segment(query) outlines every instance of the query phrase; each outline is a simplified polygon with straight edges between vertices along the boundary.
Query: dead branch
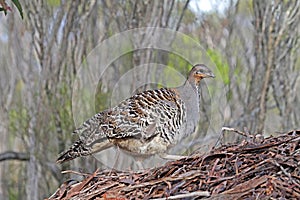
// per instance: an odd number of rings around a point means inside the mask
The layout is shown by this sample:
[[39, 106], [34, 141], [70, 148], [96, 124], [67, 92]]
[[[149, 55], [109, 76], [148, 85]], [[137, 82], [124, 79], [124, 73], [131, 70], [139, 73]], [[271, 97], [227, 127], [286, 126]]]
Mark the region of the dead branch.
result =
[[29, 160], [29, 155], [28, 153], [18, 152], [11, 151], [7, 151], [5, 152], [0, 154], [0, 161], [11, 160], [27, 161]]

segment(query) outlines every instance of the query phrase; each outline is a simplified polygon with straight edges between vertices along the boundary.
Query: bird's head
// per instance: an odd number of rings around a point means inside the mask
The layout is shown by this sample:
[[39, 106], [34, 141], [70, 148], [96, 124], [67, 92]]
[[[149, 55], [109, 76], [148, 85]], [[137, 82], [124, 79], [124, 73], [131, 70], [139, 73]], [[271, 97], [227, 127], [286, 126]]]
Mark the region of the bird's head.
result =
[[200, 81], [204, 78], [214, 78], [215, 76], [209, 68], [203, 64], [196, 64], [191, 70], [188, 77], [188, 81], [193, 85], [197, 87], [200, 83]]
[[190, 78], [197, 79], [195, 80], [200, 80], [204, 78], [214, 78], [215, 76], [209, 68], [203, 64], [196, 64], [192, 69], [190, 72], [189, 77]]

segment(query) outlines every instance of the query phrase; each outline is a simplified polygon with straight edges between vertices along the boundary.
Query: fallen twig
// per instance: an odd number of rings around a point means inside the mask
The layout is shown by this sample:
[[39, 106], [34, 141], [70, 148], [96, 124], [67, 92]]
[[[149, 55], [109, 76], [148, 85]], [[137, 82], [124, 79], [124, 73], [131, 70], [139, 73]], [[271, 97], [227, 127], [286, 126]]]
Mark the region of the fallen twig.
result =
[[281, 198], [288, 199], [299, 199], [300, 195], [300, 170], [299, 166], [300, 160], [300, 131], [292, 131], [275, 137], [263, 138], [261, 141], [249, 140], [233, 145], [224, 145], [218, 148], [213, 149], [204, 155], [200, 154], [195, 154], [187, 158], [174, 161], [168, 162], [163, 166], [138, 172], [123, 172], [107, 170], [103, 171], [97, 171], [92, 174], [85, 174], [69, 170], [64, 173], [73, 173], [83, 177], [82, 182], [65, 182], [49, 199], [63, 199], [72, 198], [73, 200], [86, 199], [117, 199], [121, 200], [130, 199], [153, 199], [157, 200], [164, 199], [200, 198], [208, 197], [212, 199], [277, 199]]

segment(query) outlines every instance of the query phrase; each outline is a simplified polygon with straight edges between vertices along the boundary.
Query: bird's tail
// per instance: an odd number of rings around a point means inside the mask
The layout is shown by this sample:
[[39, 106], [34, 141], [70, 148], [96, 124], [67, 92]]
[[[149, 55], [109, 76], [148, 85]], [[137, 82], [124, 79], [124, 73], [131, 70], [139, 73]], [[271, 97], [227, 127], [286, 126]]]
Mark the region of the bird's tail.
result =
[[62, 153], [61, 153], [56, 162], [59, 163], [61, 163], [72, 160], [78, 157], [86, 156], [101, 151], [110, 147], [114, 145], [106, 138], [101, 141], [100, 141], [93, 143], [94, 144], [90, 146], [86, 146], [82, 140], [78, 140], [66, 151]]
[[77, 140], [68, 150], [60, 154], [56, 162], [58, 163], [62, 163], [67, 161], [72, 160], [78, 157], [82, 156], [86, 156], [90, 154], [90, 150], [84, 146], [82, 140]]

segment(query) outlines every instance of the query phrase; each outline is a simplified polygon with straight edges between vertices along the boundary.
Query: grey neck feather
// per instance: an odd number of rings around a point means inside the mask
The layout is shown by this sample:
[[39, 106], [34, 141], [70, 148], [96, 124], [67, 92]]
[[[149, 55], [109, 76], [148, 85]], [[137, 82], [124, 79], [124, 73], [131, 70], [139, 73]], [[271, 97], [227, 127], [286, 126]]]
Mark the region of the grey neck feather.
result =
[[194, 132], [196, 127], [198, 124], [200, 117], [199, 109], [200, 105], [200, 102], [199, 85], [195, 84], [195, 80], [191, 81], [192, 80], [187, 80], [183, 86], [177, 88], [181, 99], [185, 102], [186, 109], [187, 119], [185, 127], [183, 127], [184, 135], [188, 135]]

